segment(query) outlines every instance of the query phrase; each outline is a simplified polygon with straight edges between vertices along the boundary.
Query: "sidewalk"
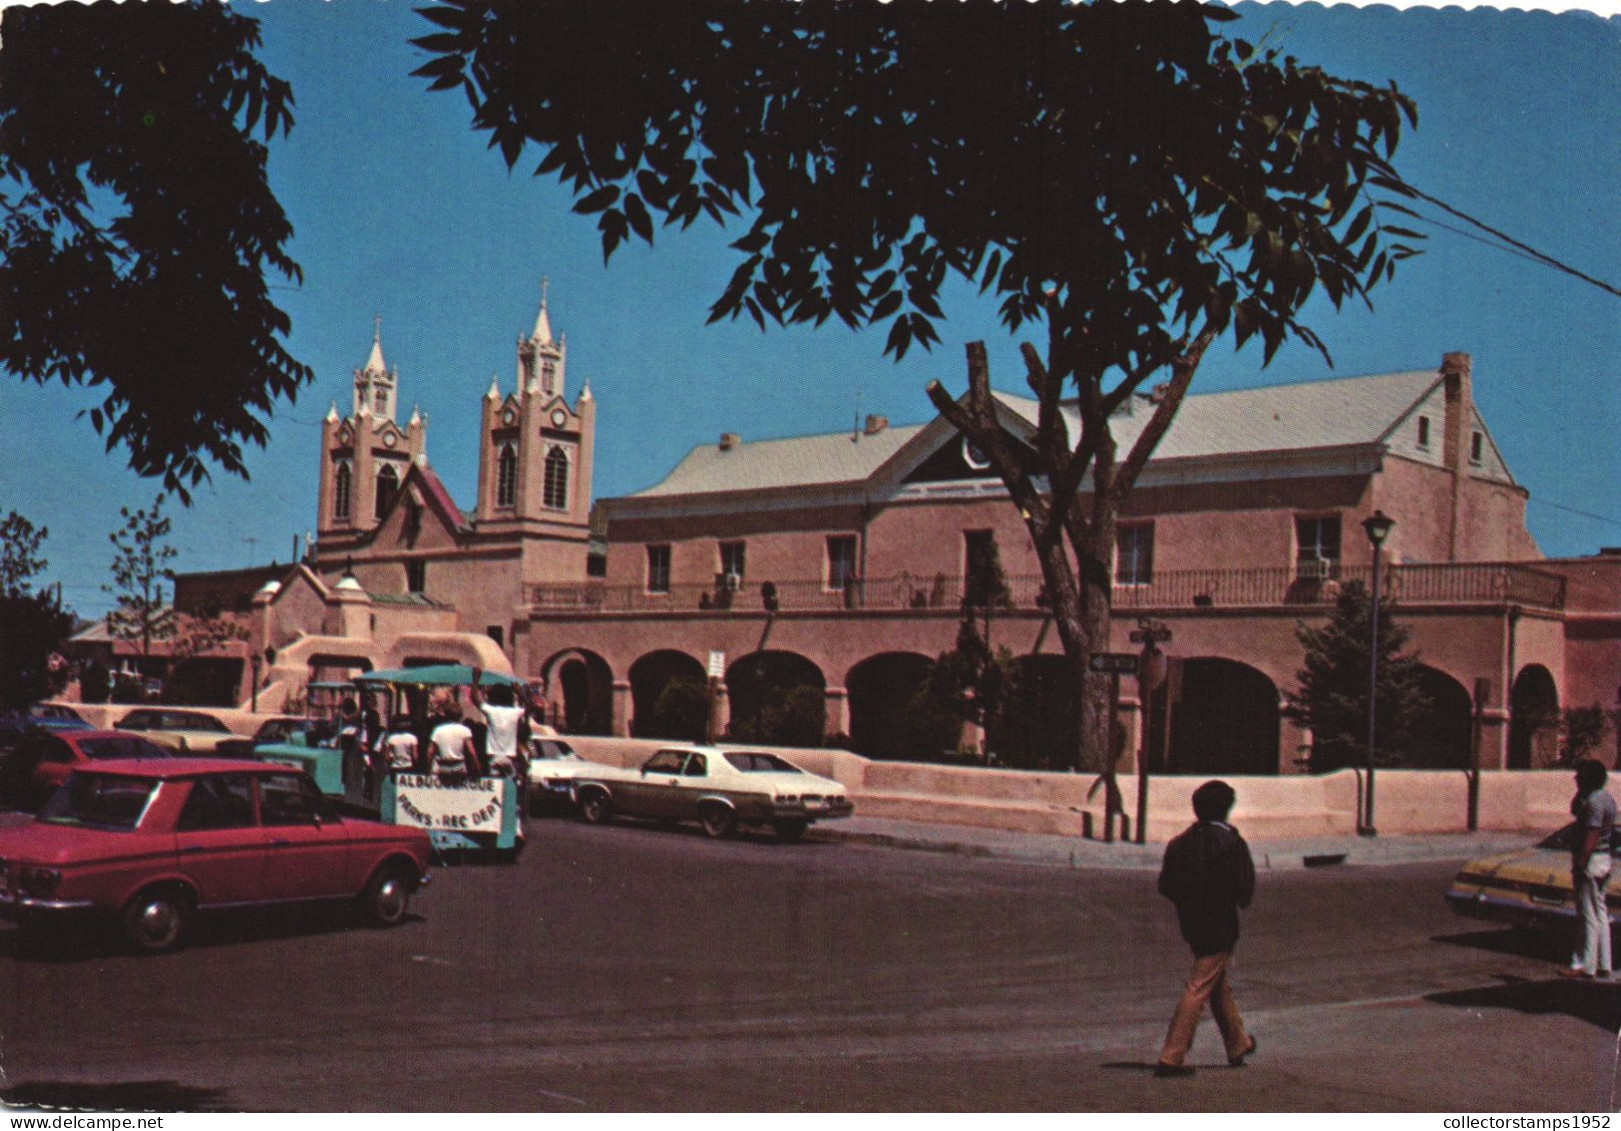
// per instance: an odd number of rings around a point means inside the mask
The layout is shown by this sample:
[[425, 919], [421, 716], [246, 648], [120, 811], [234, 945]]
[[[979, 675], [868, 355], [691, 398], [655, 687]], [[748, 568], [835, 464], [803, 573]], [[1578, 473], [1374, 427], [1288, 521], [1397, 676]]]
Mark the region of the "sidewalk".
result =
[[[1023, 833], [967, 826], [856, 817], [814, 825], [809, 838], [1074, 868], [1159, 869], [1165, 844], [1108, 843], [1076, 837]], [[1282, 870], [1309, 867], [1372, 866], [1428, 860], [1461, 860], [1530, 846], [1539, 838], [1533, 832], [1483, 832], [1470, 833], [1366, 837], [1348, 836], [1248, 842], [1258, 870]]]

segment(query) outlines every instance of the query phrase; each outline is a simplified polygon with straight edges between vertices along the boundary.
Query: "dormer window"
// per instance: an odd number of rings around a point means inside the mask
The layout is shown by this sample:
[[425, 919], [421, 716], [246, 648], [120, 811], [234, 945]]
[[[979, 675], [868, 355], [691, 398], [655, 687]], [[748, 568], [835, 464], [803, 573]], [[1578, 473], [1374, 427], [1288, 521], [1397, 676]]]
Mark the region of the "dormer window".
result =
[[1417, 424], [1417, 447], [1421, 449], [1428, 449], [1430, 445], [1430, 435], [1431, 425], [1430, 418], [1426, 416], [1419, 416]]
[[1483, 434], [1477, 430], [1471, 433], [1470, 460], [1471, 464], [1480, 465], [1483, 461]]

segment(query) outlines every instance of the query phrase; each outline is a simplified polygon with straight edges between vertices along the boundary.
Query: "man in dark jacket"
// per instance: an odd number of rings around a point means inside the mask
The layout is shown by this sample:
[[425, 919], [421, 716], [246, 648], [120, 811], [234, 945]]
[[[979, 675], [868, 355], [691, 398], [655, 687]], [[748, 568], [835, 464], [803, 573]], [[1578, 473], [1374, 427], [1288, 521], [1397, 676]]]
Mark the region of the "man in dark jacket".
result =
[[1194, 953], [1194, 964], [1170, 1024], [1154, 1075], [1164, 1077], [1193, 1076], [1194, 1069], [1183, 1064], [1207, 1000], [1223, 1038], [1230, 1066], [1241, 1066], [1257, 1044], [1246, 1032], [1229, 984], [1228, 968], [1239, 934], [1239, 909], [1248, 907], [1254, 894], [1255, 875], [1252, 859], [1243, 838], [1226, 821], [1236, 797], [1232, 788], [1224, 781], [1208, 781], [1192, 794], [1196, 822], [1167, 845], [1157, 890], [1175, 904], [1180, 931]]

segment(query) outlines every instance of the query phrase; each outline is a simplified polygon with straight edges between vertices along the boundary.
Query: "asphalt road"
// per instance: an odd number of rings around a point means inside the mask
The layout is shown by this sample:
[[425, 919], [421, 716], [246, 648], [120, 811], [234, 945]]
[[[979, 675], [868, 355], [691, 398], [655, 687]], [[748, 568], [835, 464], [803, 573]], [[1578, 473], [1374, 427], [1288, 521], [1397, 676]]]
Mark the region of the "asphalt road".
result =
[[391, 931], [351, 930], [333, 915], [252, 916], [213, 925], [190, 949], [157, 958], [128, 957], [90, 943], [48, 953], [19, 952], [15, 931], [0, 927], [0, 1094], [12, 1103], [163, 1110], [376, 1111], [958, 1110], [1291, 1111], [1614, 1111], [1621, 986], [1573, 985], [1555, 977], [1558, 948], [1539, 935], [1481, 928], [1452, 916], [1439, 900], [1453, 862], [1265, 873], [1239, 949], [1236, 992], [1261, 1049], [1246, 1068], [1228, 1069], [1208, 1018], [1193, 1049], [1196, 1078], [1157, 1081], [1149, 1073], [1188, 959], [1150, 873], [1059, 868], [810, 839], [791, 847], [756, 838], [714, 843], [693, 832], [629, 825], [600, 828], [559, 820], [532, 822], [529, 850], [515, 867], [468, 865], [440, 870], [406, 925]]

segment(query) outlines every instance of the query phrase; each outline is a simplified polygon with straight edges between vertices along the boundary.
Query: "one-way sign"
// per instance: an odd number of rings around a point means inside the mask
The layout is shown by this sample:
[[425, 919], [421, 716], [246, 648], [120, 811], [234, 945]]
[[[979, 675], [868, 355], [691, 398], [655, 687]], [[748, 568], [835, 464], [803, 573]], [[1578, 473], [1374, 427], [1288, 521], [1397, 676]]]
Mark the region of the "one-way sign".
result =
[[1139, 656], [1134, 653], [1095, 653], [1090, 656], [1089, 665], [1090, 670], [1097, 673], [1134, 675], [1138, 672]]

